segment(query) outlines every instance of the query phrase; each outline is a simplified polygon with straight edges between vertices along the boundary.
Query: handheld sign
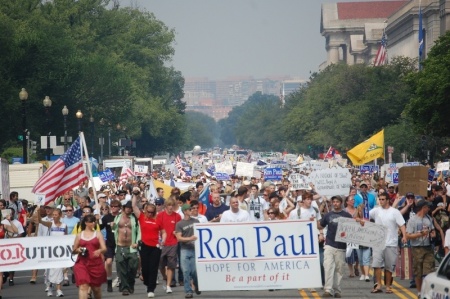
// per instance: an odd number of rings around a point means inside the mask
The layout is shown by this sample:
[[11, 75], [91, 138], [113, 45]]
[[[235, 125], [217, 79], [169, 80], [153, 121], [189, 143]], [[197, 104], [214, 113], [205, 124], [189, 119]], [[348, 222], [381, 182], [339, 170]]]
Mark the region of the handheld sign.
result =
[[281, 168], [265, 168], [264, 171], [264, 178], [265, 180], [278, 181], [282, 180], [283, 176], [283, 172]]
[[36, 196], [36, 205], [41, 206], [43, 206], [45, 203], [45, 199], [46, 195], [45, 194], [41, 194], [37, 193], [35, 194]]
[[309, 175], [310, 182], [313, 183], [318, 194], [328, 196], [340, 195], [344, 195], [348, 194], [351, 186], [351, 175], [347, 168], [333, 168], [329, 169], [325, 169], [314, 171]]
[[339, 242], [352, 243], [368, 247], [379, 248], [384, 248], [386, 240], [386, 229], [384, 226], [367, 221], [362, 225], [351, 218], [339, 217], [341, 218], [337, 218], [338, 224], [335, 241]]

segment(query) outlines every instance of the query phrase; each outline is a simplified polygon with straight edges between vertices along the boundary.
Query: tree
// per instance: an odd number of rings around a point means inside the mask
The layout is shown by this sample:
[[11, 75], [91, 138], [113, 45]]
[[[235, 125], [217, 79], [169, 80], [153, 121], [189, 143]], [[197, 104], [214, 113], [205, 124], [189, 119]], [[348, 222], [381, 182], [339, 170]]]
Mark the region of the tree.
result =
[[450, 119], [447, 114], [450, 110], [450, 30], [446, 34], [440, 37], [430, 51], [427, 58], [423, 63], [423, 69], [419, 72], [411, 74], [406, 78], [413, 92], [411, 100], [406, 107], [405, 112], [412, 119], [418, 133], [428, 135], [439, 137], [447, 137], [450, 130]]

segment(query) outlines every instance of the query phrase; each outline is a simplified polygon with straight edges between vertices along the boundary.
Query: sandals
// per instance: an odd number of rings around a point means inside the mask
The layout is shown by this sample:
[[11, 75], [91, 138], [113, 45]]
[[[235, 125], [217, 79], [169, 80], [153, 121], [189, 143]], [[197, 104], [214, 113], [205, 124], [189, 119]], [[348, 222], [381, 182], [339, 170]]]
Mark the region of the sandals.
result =
[[383, 291], [381, 289], [375, 288], [370, 292], [373, 293], [383, 293]]
[[393, 294], [394, 293], [392, 289], [390, 288], [386, 288], [386, 289], [385, 293], [388, 294]]

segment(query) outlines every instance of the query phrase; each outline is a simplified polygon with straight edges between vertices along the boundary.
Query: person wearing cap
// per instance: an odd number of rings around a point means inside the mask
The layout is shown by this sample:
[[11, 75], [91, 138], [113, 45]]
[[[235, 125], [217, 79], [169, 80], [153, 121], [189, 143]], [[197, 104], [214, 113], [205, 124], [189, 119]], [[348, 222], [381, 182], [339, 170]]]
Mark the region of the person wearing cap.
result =
[[158, 199], [155, 199], [156, 213], [158, 214], [164, 210], [164, 200], [160, 198], [156, 198]]
[[391, 204], [393, 204], [397, 196], [397, 193], [395, 191], [395, 184], [391, 183], [388, 184], [387, 193], [390, 199]]
[[191, 217], [191, 205], [184, 203], [181, 208], [184, 215], [183, 219], [177, 222], [175, 229], [175, 234], [178, 241], [180, 245], [180, 256], [181, 268], [183, 272], [184, 284], [185, 298], [193, 298], [193, 291], [191, 285], [191, 280], [193, 281], [195, 292], [200, 295], [200, 291], [198, 289], [198, 284], [195, 261], [195, 241], [197, 238], [194, 234], [194, 224], [200, 222], [196, 219]]
[[[122, 293], [122, 295], [134, 294], [135, 279], [138, 268], [138, 243], [141, 239], [141, 234], [140, 227], [138, 224], [137, 218], [132, 214], [132, 202], [128, 201], [125, 205], [122, 206], [122, 211], [119, 215], [115, 217], [113, 227], [116, 245], [116, 249], [115, 253], [117, 274], [121, 282], [119, 289]], [[132, 195], [136, 195], [137, 191]]]
[[[392, 281], [392, 273], [395, 269], [398, 253], [398, 229], [400, 228], [402, 235], [402, 242], [406, 243], [406, 238], [405, 221], [400, 211], [390, 205], [389, 199], [386, 193], [381, 193], [378, 198], [380, 205], [369, 211], [369, 218], [374, 220], [376, 224], [382, 225], [386, 227], [386, 239], [384, 248], [373, 247], [372, 262], [372, 267], [374, 268], [375, 284], [371, 293], [381, 293], [381, 269], [384, 268], [384, 274], [386, 289], [386, 293], [392, 293], [391, 285]], [[365, 219], [360, 219], [359, 221], [363, 226]]]
[[337, 242], [335, 241], [338, 224], [337, 219], [341, 217], [352, 218], [352, 216], [346, 211], [342, 210], [343, 200], [340, 196], [333, 196], [331, 199], [333, 210], [325, 214], [319, 222], [318, 226], [319, 230], [327, 229], [326, 239], [324, 249], [324, 258], [323, 263], [325, 275], [325, 280], [323, 298], [341, 298], [341, 282], [344, 272], [345, 265], [346, 243], [342, 242]]
[[408, 222], [406, 232], [406, 236], [410, 243], [412, 248], [413, 268], [417, 290], [420, 295], [422, 283], [422, 277], [430, 273], [435, 271], [434, 250], [432, 247], [432, 243], [431, 238], [436, 238], [436, 233], [433, 218], [428, 215], [432, 204], [422, 199], [416, 202], [416, 213]]

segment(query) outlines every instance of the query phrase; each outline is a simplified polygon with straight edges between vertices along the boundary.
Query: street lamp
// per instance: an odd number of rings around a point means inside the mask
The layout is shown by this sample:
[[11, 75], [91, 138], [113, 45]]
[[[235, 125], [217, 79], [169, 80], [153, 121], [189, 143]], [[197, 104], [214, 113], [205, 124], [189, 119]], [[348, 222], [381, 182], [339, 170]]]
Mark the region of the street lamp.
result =
[[93, 157], [94, 153], [94, 117], [91, 115], [89, 119], [91, 126], [91, 140], [92, 144], [91, 153], [91, 157]]
[[69, 112], [69, 111], [65, 104], [62, 110], [62, 112], [64, 119], [64, 152], [68, 151], [67, 150], [67, 116]]
[[78, 119], [78, 128], [79, 132], [83, 131], [81, 129], [81, 123], [83, 116], [83, 112], [82, 114], [81, 110], [78, 110], [76, 114], [76, 118]]
[[50, 127], [50, 108], [52, 104], [52, 102], [49, 96], [45, 96], [44, 101], [43, 99], [43, 104], [45, 108], [46, 112], [46, 122], [48, 130], [47, 137], [47, 146], [46, 150], [47, 160], [50, 161], [50, 157], [51, 153], [50, 148], [50, 134], [51, 136]]
[[106, 122], [105, 122], [104, 118], [101, 118], [99, 122], [100, 126], [100, 137], [99, 141], [101, 153], [100, 154], [100, 162], [103, 162], [103, 157], [104, 151], [103, 153], [104, 140], [103, 136], [104, 130], [104, 126]]
[[22, 138], [23, 158], [23, 163], [26, 164], [28, 163], [28, 157], [27, 150], [28, 146], [27, 144], [28, 140], [27, 139], [26, 118], [26, 102], [28, 98], [28, 94], [25, 88], [22, 88], [20, 92], [19, 93], [19, 97], [21, 101], [22, 105]]

